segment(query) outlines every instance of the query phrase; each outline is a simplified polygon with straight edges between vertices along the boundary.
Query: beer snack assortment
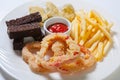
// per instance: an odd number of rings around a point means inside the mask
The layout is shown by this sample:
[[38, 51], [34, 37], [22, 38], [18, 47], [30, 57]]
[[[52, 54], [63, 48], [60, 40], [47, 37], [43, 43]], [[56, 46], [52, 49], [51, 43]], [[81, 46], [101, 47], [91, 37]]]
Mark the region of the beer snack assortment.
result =
[[[29, 10], [29, 14], [27, 14], [19, 18], [14, 19], [6, 21], [7, 29], [7, 31], [9, 38], [13, 40], [13, 49], [16, 50], [20, 50], [22, 55], [23, 60], [27, 63], [32, 71], [36, 73], [43, 73], [58, 72], [68, 74], [72, 74], [78, 72], [83, 71], [92, 67], [98, 62], [102, 61], [110, 49], [111, 49], [113, 42], [111, 35], [111, 28], [114, 24], [107, 21], [107, 20], [96, 11], [94, 10], [88, 11], [82, 10], [76, 11], [72, 5], [73, 4], [66, 4], [60, 9], [54, 4], [51, 2], [46, 2], [46, 9], [43, 8], [39, 6], [30, 6]], [[30, 37], [34, 39], [30, 42], [25, 42], [25, 38], [26, 38]], [[54, 19], [53, 21], [51, 20]]]

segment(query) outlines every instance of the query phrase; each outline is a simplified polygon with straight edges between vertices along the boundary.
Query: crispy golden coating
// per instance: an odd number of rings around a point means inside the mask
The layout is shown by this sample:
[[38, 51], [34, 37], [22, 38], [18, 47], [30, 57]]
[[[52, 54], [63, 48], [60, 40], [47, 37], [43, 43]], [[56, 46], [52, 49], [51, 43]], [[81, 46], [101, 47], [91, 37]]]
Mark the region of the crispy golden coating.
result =
[[[25, 46], [22, 51], [22, 54], [24, 61], [28, 63], [32, 71], [37, 72], [50, 72], [57, 71], [63, 73], [72, 73], [80, 71], [88, 68], [89, 67], [93, 66], [96, 62], [95, 63], [95, 58], [91, 55], [89, 50], [82, 46], [77, 44], [76, 42], [71, 39], [72, 38], [67, 35], [62, 33], [52, 33], [54, 34], [47, 35], [40, 44], [39, 42], [34, 43], [30, 43]], [[50, 57], [46, 59], [47, 56], [49, 56]]]
[[62, 7], [61, 16], [62, 16], [66, 18], [71, 21], [75, 18], [75, 11], [72, 5], [71, 4], [68, 4], [64, 5], [63, 9]]
[[46, 5], [47, 16], [50, 18], [51, 17], [60, 15], [59, 14], [59, 9], [55, 6], [57, 5], [55, 5], [51, 2], [47, 2]]

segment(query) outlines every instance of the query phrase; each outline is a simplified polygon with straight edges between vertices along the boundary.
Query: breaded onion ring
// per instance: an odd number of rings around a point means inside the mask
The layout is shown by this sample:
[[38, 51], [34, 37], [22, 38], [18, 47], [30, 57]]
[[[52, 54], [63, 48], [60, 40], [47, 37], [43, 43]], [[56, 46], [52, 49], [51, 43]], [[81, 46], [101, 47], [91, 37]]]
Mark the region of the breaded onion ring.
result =
[[[61, 71], [61, 69], [64, 70], [66, 72], [71, 72], [71, 71], [64, 68], [64, 69], [61, 68], [63, 67], [59, 67], [63, 64], [74, 61], [74, 63], [79, 60], [80, 61], [82, 65], [78, 65], [80, 66], [79, 67], [80, 69], [83, 64], [84, 65], [86, 66], [86, 64], [89, 64], [89, 60], [88, 63], [85, 59], [86, 55], [83, 55], [85, 54], [81, 52], [81, 49], [79, 45], [77, 45], [75, 41], [74, 41], [68, 36], [64, 34], [60, 33], [55, 33], [50, 35], [49, 35], [45, 37], [41, 43], [41, 48], [39, 53], [38, 51], [38, 55], [37, 59], [39, 64], [40, 64], [47, 69], [49, 69], [53, 71], [57, 71], [55, 70]], [[56, 56], [54, 56], [58, 53], [53, 53], [53, 57], [52, 57], [48, 60], [46, 62], [45, 58], [44, 58], [47, 52], [50, 48], [52, 44], [55, 44], [53, 43], [57, 41], [59, 41], [65, 44], [66, 46], [66, 50], [64, 51], [65, 53], [59, 56], [60, 55]], [[93, 65], [95, 62], [94, 58], [89, 55], [90, 57], [88, 59], [92, 58], [94, 62], [93, 61]], [[82, 60], [85, 60], [86, 62], [85, 64]], [[53, 52], [55, 52], [54, 49]], [[87, 52], [86, 53], [88, 56]]]
[[22, 50], [22, 57], [24, 61], [28, 64], [29, 64], [29, 66], [33, 72], [37, 73], [41, 72], [45, 72], [48, 71], [48, 70], [44, 68], [40, 65], [37, 64], [36, 59], [36, 52], [40, 50], [41, 47], [40, 42], [31, 42], [33, 43], [29, 43], [26, 45], [25, 46]]
[[[76, 45], [76, 43], [68, 36], [64, 34], [60, 33], [55, 33], [50, 35], [49, 35], [45, 37], [41, 43], [41, 48], [39, 54], [38, 52], [38, 56], [37, 60], [38, 58], [38, 63], [42, 65], [44, 67], [48, 69], [52, 69], [53, 71], [58, 69], [58, 68], [62, 63], [71, 59], [76, 59], [76, 57], [80, 56], [76, 54], [75, 56], [74, 53], [74, 52], [78, 52], [79, 54], [80, 50], [80, 49], [78, 45]], [[66, 48], [67, 46], [65, 54], [60, 56], [54, 56], [56, 54], [52, 53], [55, 54], [52, 56], [54, 57], [51, 57], [47, 62], [44, 58], [44, 57], [51, 46], [55, 41], [59, 41], [64, 43], [65, 45], [66, 43]], [[72, 47], [73, 46], [75, 47]]]
[[[38, 73], [39, 72], [46, 72], [57, 71], [63, 73], [72, 73], [80, 71], [92, 66], [95, 64], [95, 59], [90, 53], [90, 51], [83, 46], [81, 45], [79, 45], [74, 41], [68, 35], [61, 33], [55, 33], [48, 35], [44, 38], [43, 39], [41, 43], [40, 42], [36, 42], [30, 43], [25, 46], [22, 51], [22, 56], [24, 61], [30, 65], [31, 70]], [[46, 55], [50, 54], [49, 50], [52, 54], [49, 59], [45, 60]]]

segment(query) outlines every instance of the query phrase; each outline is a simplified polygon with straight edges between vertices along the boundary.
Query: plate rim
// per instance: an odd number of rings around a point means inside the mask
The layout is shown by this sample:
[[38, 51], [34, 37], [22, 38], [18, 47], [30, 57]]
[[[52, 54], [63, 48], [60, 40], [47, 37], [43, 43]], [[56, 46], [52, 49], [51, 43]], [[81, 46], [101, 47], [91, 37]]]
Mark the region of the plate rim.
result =
[[[16, 7], [7, 13], [0, 21], [0, 24], [5, 18], [5, 17], [9, 15], [10, 13], [18, 8], [19, 8], [24, 5], [34, 2], [35, 1], [29, 1], [27, 2], [26, 2]], [[16, 77], [18, 76], [14, 76], [16, 75], [10, 73], [7, 69], [4, 68], [4, 65], [1, 65], [4, 63], [1, 64], [0, 62], [0, 68], [2, 69], [12, 77], [16, 79], [20, 79]], [[36, 2], [38, 1], [45, 2], [49, 0], [36, 0]], [[115, 69], [116, 71], [120, 66], [120, 65]], [[83, 2], [88, 3], [87, 1], [83, 1]], [[99, 8], [98, 5], [97, 7]], [[53, 1], [54, 1], [55, 0], [53, 0]], [[52, 2], [52, 1], [51, 0], [51, 2]], [[96, 5], [95, 4], [95, 6], [96, 6]], [[110, 14], [109, 13], [109, 15], [110, 15]], [[0, 51], [0, 53], [1, 53], [1, 52]], [[2, 62], [2, 61], [1, 60], [1, 62]], [[114, 72], [114, 71], [113, 70], [113, 72]], [[108, 74], [108, 76], [109, 76], [109, 75]]]

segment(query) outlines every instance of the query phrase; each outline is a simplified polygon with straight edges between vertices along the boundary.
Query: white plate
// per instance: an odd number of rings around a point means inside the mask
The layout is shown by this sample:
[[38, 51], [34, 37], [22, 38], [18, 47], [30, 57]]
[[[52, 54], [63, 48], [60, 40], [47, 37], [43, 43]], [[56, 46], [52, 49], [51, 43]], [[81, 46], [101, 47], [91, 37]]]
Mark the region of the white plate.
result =
[[114, 20], [111, 15], [108, 15], [108, 13], [102, 9], [98, 8], [99, 7], [93, 6], [93, 5], [80, 0], [52, 0], [52, 2], [58, 6], [60, 9], [64, 4], [69, 3], [71, 3], [74, 7], [77, 10], [82, 9], [89, 10], [94, 9], [104, 16], [106, 18], [114, 22], [114, 25], [112, 29], [113, 33], [113, 39], [114, 43], [113, 47], [109, 52], [107, 56], [105, 58], [103, 62], [97, 63], [96, 67], [88, 73], [86, 72], [80, 74], [70, 75], [62, 75], [58, 73], [44, 74], [36, 74], [32, 72], [31, 71], [26, 63], [22, 60], [21, 56], [15, 53], [12, 47], [12, 40], [9, 39], [7, 33], [7, 27], [5, 23], [5, 21], [29, 14], [28, 10], [30, 6], [37, 5], [45, 8], [45, 0], [40, 0], [42, 1], [33, 1], [20, 6], [21, 7], [18, 7], [9, 13], [0, 23], [0, 67], [4, 70], [9, 74], [15, 78], [17, 79], [24, 80], [75, 80], [99, 80], [107, 78], [110, 74], [116, 70], [120, 65], [119, 60], [120, 62], [120, 50], [119, 52], [120, 44], [120, 34], [119, 30], [120, 30], [118, 23], [118, 21]]

